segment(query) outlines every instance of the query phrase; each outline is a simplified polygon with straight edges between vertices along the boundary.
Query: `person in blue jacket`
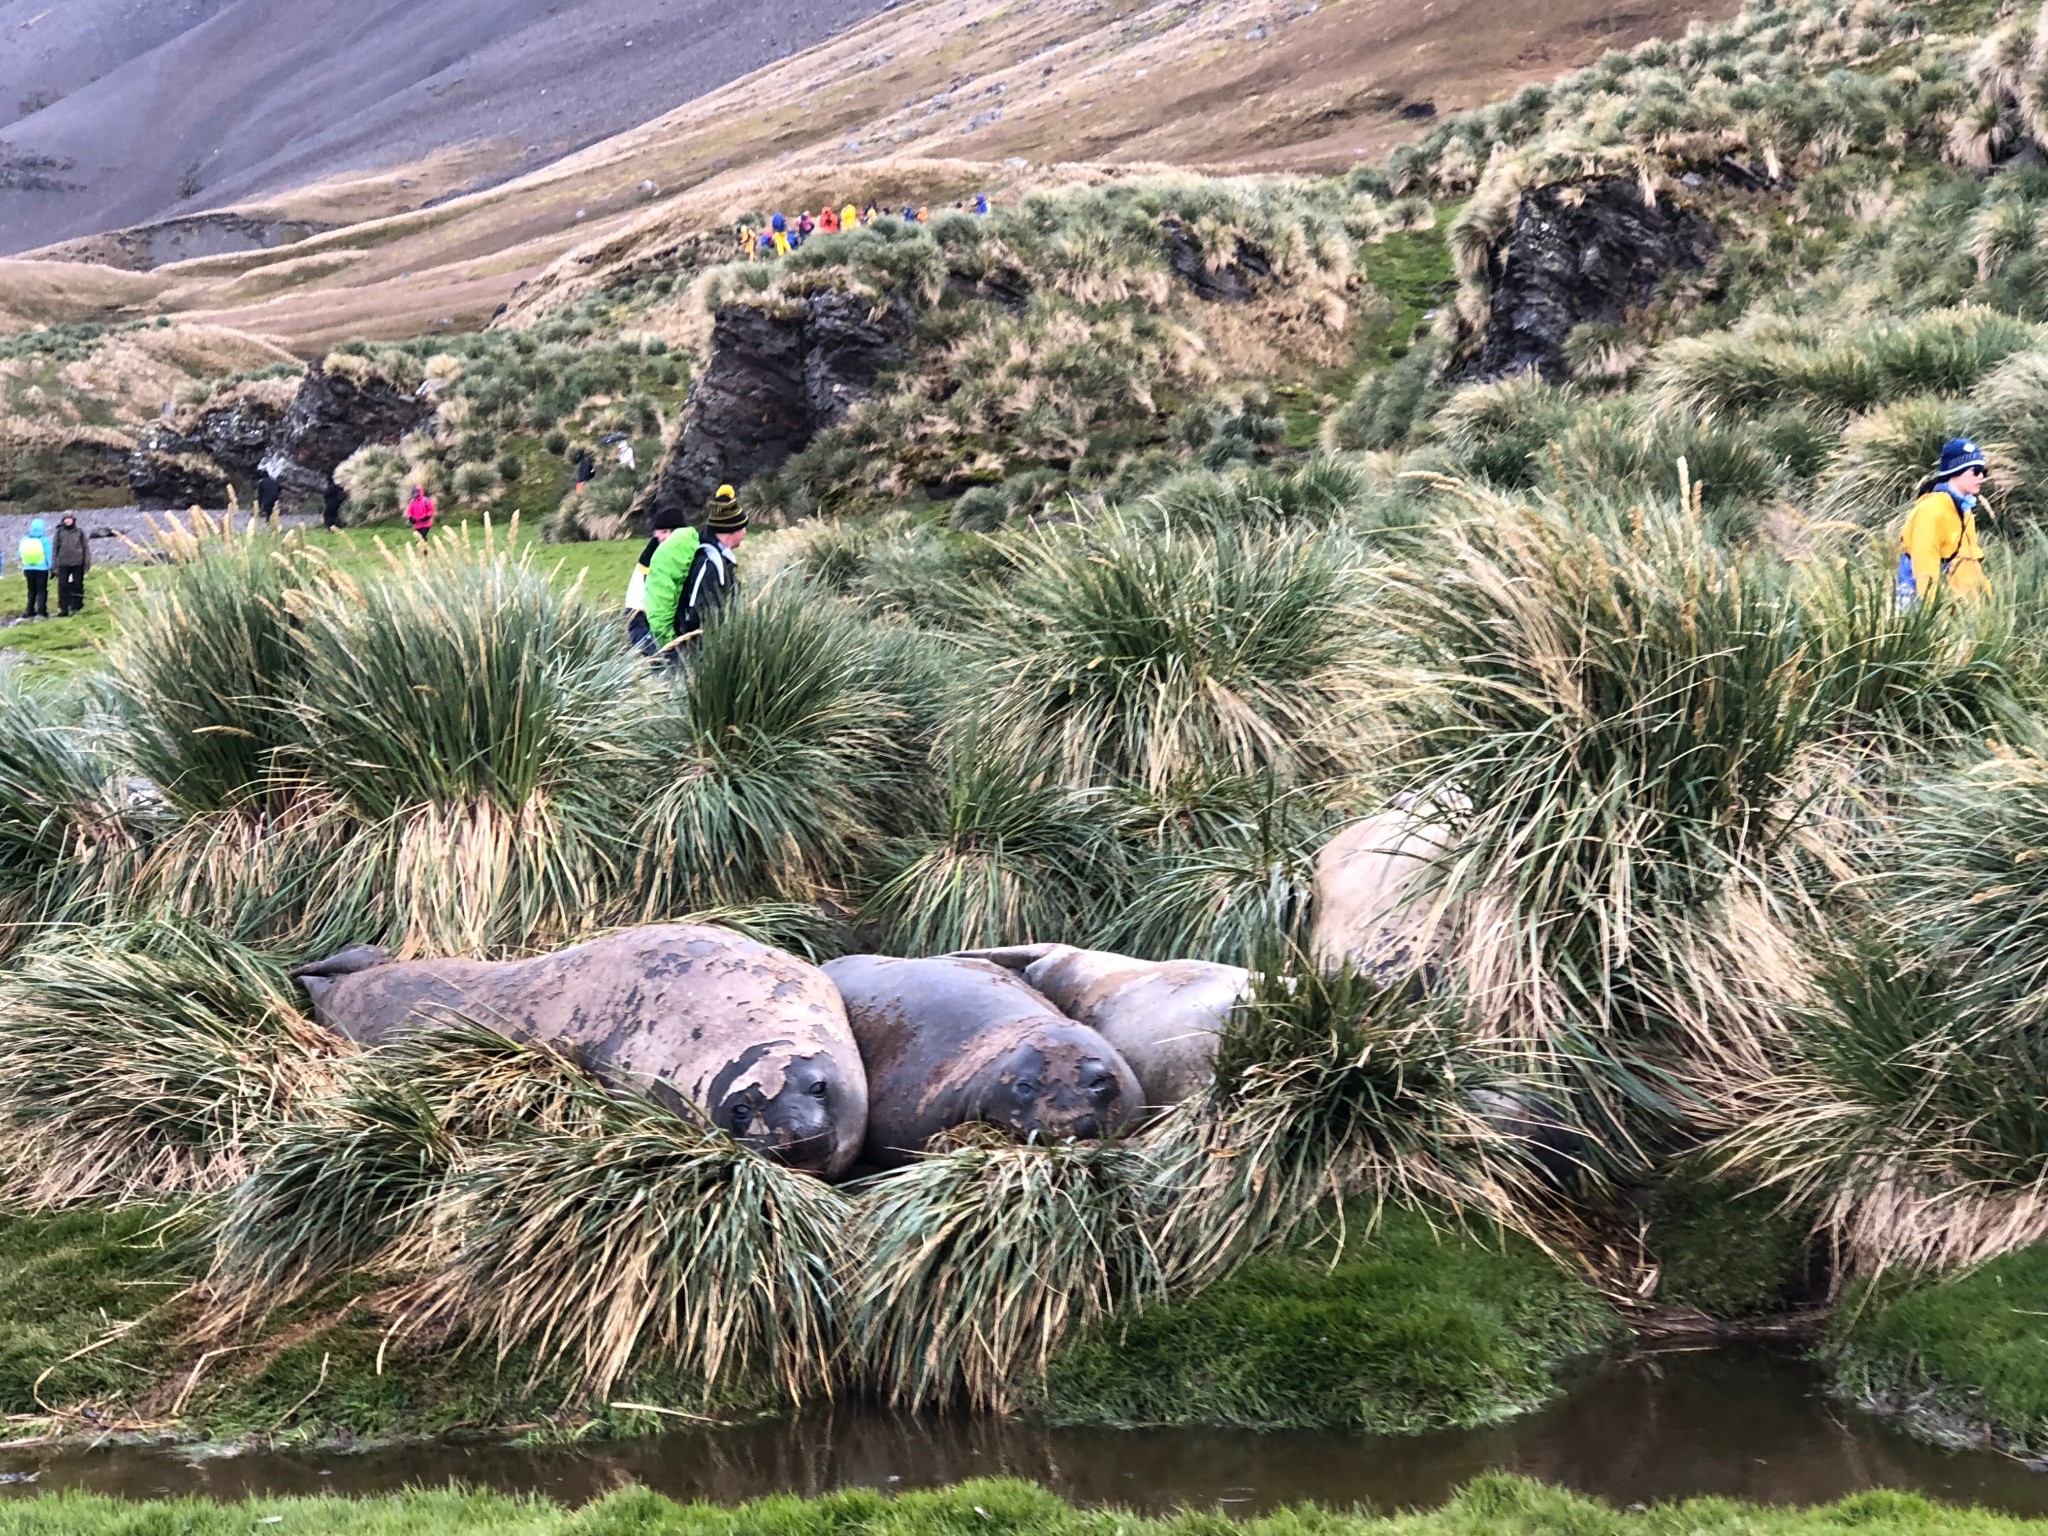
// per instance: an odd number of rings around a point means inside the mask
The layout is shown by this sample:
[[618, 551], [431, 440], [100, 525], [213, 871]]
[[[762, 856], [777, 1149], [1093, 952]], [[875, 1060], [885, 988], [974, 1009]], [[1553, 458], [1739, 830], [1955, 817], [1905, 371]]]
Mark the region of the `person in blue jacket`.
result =
[[48, 619], [48, 594], [51, 563], [51, 549], [43, 519], [37, 518], [31, 521], [28, 532], [20, 541], [19, 554], [27, 587], [27, 605], [24, 617], [28, 619]]

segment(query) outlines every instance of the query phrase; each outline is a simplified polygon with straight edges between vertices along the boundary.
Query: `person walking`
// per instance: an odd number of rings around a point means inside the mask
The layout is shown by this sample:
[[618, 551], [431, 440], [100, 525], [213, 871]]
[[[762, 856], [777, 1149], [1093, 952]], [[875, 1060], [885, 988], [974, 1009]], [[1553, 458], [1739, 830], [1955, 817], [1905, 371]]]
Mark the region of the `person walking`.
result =
[[696, 530], [688, 527], [681, 513], [664, 512], [656, 516], [649, 541], [644, 547], [628, 582], [625, 597], [628, 641], [636, 652], [651, 658], [658, 654], [647, 612], [648, 581], [654, 561], [665, 545], [680, 536], [689, 546], [688, 557], [678, 556], [686, 573], [699, 537]]
[[1901, 531], [1901, 551], [1897, 571], [1897, 594], [1901, 609], [1929, 599], [1944, 585], [1958, 598], [1987, 594], [1990, 587], [1983, 568], [1983, 552], [1976, 530], [1976, 510], [1988, 478], [1986, 459], [1978, 444], [1963, 437], [1945, 443], [1935, 470], [1920, 484], [1918, 498]]
[[275, 516], [281, 494], [281, 485], [269, 468], [265, 467], [260, 470], [256, 485], [259, 513], [262, 519], [267, 522]]
[[580, 449], [574, 462], [575, 488], [579, 493], [594, 478], [596, 469], [594, 457], [587, 446]]
[[48, 601], [49, 578], [52, 561], [51, 546], [45, 532], [45, 520], [37, 518], [32, 520], [27, 533], [19, 542], [19, 555], [25, 578], [27, 601], [24, 619], [45, 619], [49, 618]]
[[341, 526], [341, 511], [347, 499], [347, 493], [331, 476], [323, 492], [323, 527], [328, 530], [338, 530]]
[[817, 225], [818, 232], [824, 234], [837, 234], [840, 229], [839, 214], [835, 208], [829, 205], [823, 209], [818, 218]]
[[839, 216], [839, 224], [842, 231], [850, 231], [857, 227], [863, 222], [858, 208], [855, 203], [850, 202], [841, 209]]
[[416, 485], [406, 513], [409, 525], [423, 543], [427, 542], [434, 525], [437, 509], [435, 502], [428, 494], [423, 485]]
[[61, 518], [53, 537], [52, 560], [57, 578], [59, 617], [73, 616], [82, 612], [85, 601], [85, 577], [91, 566], [91, 555], [87, 533], [78, 524], [75, 515], [67, 514]]
[[672, 654], [699, 637], [708, 618], [727, 603], [737, 589], [736, 552], [746, 535], [748, 519], [731, 485], [721, 485], [712, 499], [701, 535], [692, 548], [690, 540], [673, 536], [663, 544], [650, 565], [646, 587], [648, 628], [659, 653]]

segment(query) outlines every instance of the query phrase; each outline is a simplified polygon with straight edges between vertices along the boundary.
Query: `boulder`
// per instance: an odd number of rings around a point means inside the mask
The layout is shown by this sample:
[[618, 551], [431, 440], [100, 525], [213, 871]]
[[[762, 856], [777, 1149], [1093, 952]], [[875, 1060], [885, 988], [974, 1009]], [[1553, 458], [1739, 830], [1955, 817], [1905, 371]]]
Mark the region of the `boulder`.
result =
[[1661, 282], [1670, 272], [1703, 269], [1718, 245], [1711, 222], [1701, 213], [1665, 199], [1646, 203], [1638, 183], [1621, 177], [1534, 187], [1522, 194], [1513, 231], [1490, 257], [1491, 300], [1482, 348], [1459, 376], [1464, 383], [1492, 379], [1534, 369], [1549, 383], [1568, 379], [1563, 345], [1573, 329], [1584, 323], [1621, 324], [1653, 299]]

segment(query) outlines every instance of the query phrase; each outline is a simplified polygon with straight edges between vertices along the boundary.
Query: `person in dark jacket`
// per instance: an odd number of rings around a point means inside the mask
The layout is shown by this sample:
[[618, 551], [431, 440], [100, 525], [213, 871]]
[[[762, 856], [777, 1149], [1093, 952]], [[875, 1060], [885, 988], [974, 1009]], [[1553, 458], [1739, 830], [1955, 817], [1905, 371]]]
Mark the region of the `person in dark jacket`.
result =
[[91, 565], [91, 555], [87, 533], [78, 524], [75, 516], [68, 514], [61, 519], [53, 537], [53, 562], [56, 570], [60, 618], [81, 613], [84, 606], [85, 576]]
[[707, 620], [730, 601], [738, 587], [736, 552], [747, 534], [748, 514], [732, 500], [714, 502], [704, 526], [704, 534], [687, 575], [674, 633], [685, 637], [701, 633]]
[[595, 459], [587, 447], [580, 450], [575, 461], [575, 486], [579, 492], [595, 477]]
[[323, 492], [323, 527], [329, 530], [339, 529], [341, 525], [341, 512], [348, 495], [331, 477]]
[[256, 485], [259, 512], [262, 518], [267, 521], [275, 516], [281, 493], [280, 483], [269, 469], [265, 468], [259, 474]]

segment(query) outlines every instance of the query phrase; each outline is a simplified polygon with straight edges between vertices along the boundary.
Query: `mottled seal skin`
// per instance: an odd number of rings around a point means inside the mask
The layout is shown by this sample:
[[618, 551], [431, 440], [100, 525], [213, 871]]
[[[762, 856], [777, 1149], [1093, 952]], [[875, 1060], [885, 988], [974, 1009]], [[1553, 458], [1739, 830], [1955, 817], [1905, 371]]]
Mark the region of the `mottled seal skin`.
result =
[[1131, 1067], [1139, 1082], [1146, 1112], [1162, 1111], [1202, 1092], [1212, 1081], [1216, 1040], [1232, 1011], [1248, 990], [1252, 973], [1240, 967], [1195, 960], [1150, 961], [1053, 942], [962, 952], [963, 957], [982, 959], [1013, 970], [1063, 1014], [1098, 1031]]
[[666, 925], [625, 930], [551, 955], [518, 961], [429, 960], [393, 963], [384, 951], [358, 945], [297, 973], [322, 1023], [368, 1046], [381, 1045], [408, 1028], [463, 1017], [519, 1039], [569, 1046], [599, 1072], [677, 1103], [687, 1101], [742, 1142], [794, 1167], [837, 1178], [853, 1163], [867, 1131], [867, 1079], [838, 992], [815, 966], [732, 932], [702, 926]]
[[870, 1109], [863, 1161], [879, 1167], [901, 1166], [923, 1151], [933, 1136], [955, 1126], [979, 1121], [1005, 1128], [1020, 1139], [1092, 1139], [1113, 1133], [1127, 1122], [1141, 1103], [1141, 1089], [1129, 1065], [1099, 1033], [1068, 1018], [1009, 970], [985, 961], [947, 957], [916, 959], [855, 956], [829, 962], [824, 972], [838, 988], [869, 1076]]
[[1430, 962], [1442, 915], [1425, 896], [1425, 876], [1446, 845], [1448, 834], [1430, 806], [1394, 807], [1341, 829], [1319, 853], [1313, 878], [1314, 908], [1310, 950], [1320, 965], [1333, 970], [1346, 963], [1389, 979], [1410, 976]]

